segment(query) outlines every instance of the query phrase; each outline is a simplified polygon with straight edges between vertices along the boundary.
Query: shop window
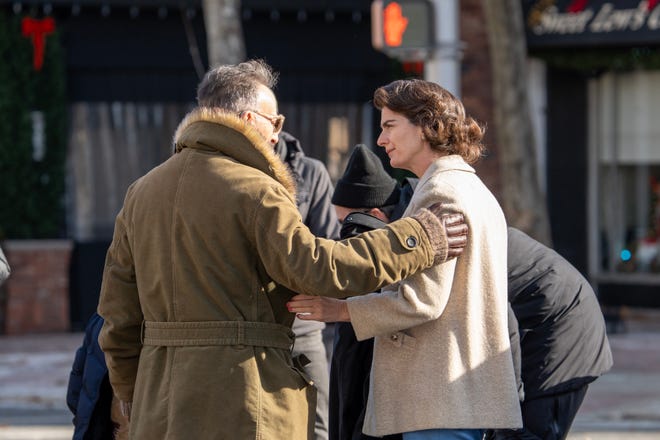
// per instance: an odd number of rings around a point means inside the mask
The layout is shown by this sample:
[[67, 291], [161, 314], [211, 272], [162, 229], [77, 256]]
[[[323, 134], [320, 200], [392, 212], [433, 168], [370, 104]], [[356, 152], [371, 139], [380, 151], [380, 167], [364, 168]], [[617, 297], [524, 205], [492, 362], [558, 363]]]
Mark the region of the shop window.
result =
[[596, 232], [592, 234], [590, 270], [599, 278], [605, 278], [652, 281], [660, 283], [660, 118], [660, 71], [640, 71], [628, 73], [609, 73], [591, 81], [589, 86], [590, 114], [591, 187], [590, 194], [593, 201], [591, 211]]

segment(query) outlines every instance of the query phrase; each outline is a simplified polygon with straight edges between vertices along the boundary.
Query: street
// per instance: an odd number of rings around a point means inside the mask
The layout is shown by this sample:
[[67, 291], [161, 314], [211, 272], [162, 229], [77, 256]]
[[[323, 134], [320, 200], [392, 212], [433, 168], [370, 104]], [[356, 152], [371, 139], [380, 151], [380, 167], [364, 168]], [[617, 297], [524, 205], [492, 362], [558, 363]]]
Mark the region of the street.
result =
[[[58, 440], [71, 439], [72, 433], [71, 414], [66, 406], [65, 397], [69, 374], [75, 351], [83, 339], [82, 333], [64, 333], [58, 334], [18, 336], [10, 337], [0, 335], [0, 440]], [[572, 440], [641, 440], [660, 439], [660, 325], [628, 325], [624, 332], [609, 335], [615, 362], [613, 369], [591, 385], [568, 438]]]

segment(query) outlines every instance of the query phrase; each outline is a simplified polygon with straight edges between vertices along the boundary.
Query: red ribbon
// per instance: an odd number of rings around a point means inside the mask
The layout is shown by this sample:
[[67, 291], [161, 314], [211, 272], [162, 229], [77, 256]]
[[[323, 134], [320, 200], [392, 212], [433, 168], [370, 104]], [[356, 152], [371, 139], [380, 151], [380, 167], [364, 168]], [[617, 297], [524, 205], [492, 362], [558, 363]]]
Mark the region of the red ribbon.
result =
[[31, 38], [33, 46], [33, 65], [35, 70], [40, 71], [43, 65], [45, 45], [45, 37], [55, 31], [55, 21], [51, 16], [40, 20], [27, 17], [22, 18], [22, 36]]
[[567, 12], [574, 13], [580, 12], [584, 10], [588, 2], [588, 0], [573, 0], [567, 7]]

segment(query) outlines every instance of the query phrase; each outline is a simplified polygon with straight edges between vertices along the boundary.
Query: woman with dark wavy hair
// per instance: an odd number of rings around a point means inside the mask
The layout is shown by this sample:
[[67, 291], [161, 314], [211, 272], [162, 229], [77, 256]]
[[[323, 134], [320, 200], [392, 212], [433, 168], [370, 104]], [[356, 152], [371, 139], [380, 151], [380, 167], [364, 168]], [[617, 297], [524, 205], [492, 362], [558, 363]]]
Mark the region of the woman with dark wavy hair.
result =
[[504, 215], [496, 199], [477, 176], [471, 165], [482, 156], [484, 130], [475, 120], [467, 115], [462, 102], [436, 83], [413, 79], [395, 81], [374, 91], [374, 104], [381, 112], [381, 133], [376, 143], [386, 151], [393, 167], [409, 170], [420, 179], [404, 216], [412, 215], [424, 206], [439, 202], [464, 215], [470, 231], [467, 245], [462, 255], [383, 289], [378, 293], [343, 300], [298, 296], [288, 305], [303, 318], [325, 321], [351, 321], [358, 341], [375, 337], [369, 395], [363, 429], [364, 434], [375, 436], [402, 433], [404, 440], [437, 439], [481, 439], [486, 428], [516, 428], [522, 426], [507, 325], [507, 227]]

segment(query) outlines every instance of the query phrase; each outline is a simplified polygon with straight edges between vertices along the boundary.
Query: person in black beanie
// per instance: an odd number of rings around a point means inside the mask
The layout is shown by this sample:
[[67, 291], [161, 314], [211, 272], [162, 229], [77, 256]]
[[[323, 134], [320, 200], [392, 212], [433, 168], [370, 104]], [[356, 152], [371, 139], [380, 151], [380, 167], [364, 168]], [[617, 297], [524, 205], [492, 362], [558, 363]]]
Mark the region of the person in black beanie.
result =
[[[513, 227], [508, 227], [508, 271], [509, 331], [519, 390], [524, 428], [517, 430], [498, 430], [486, 432], [486, 440], [514, 439], [545, 440], [565, 439], [587, 391], [588, 384], [612, 368], [612, 358], [603, 317], [597, 298], [587, 280], [567, 261], [557, 253]], [[394, 185], [376, 154], [364, 146], [356, 146], [341, 181], [342, 192], [335, 191], [332, 200], [342, 225], [341, 239], [384, 226], [400, 217], [411, 198], [417, 179], [406, 179], [404, 185]], [[357, 341], [350, 322], [336, 323], [335, 345], [330, 374], [330, 440], [361, 440], [374, 439], [361, 432], [368, 392], [370, 367], [372, 359], [373, 339]], [[396, 435], [386, 439], [402, 438]]]
[[[340, 235], [341, 239], [349, 238], [367, 230], [376, 229], [384, 226], [390, 221], [401, 217], [410, 199], [414, 187], [407, 183], [402, 186], [386, 172], [379, 157], [365, 145], [359, 143], [353, 150], [344, 173], [337, 183], [331, 200], [336, 210], [338, 219], [342, 224]], [[329, 414], [329, 440], [369, 440], [377, 438], [362, 433], [362, 429], [369, 388], [369, 378], [373, 348], [373, 339], [357, 341], [351, 322], [336, 322], [335, 327], [335, 338], [330, 373]], [[397, 440], [402, 438], [400, 434], [382, 437], [387, 440]]]
[[[401, 184], [387, 173], [380, 158], [364, 144], [357, 144], [352, 152], [344, 173], [337, 183], [331, 201], [341, 223], [349, 212], [361, 211], [386, 222], [392, 221], [401, 217], [410, 199], [414, 186], [412, 182], [419, 180], [414, 178], [405, 178]], [[402, 198], [402, 193], [407, 196]], [[405, 203], [399, 203], [405, 199]]]
[[337, 183], [331, 200], [335, 207], [356, 208], [381, 208], [395, 204], [398, 199], [400, 186], [397, 181], [384, 171], [381, 159], [364, 144], [357, 144], [350, 157], [344, 174]]

